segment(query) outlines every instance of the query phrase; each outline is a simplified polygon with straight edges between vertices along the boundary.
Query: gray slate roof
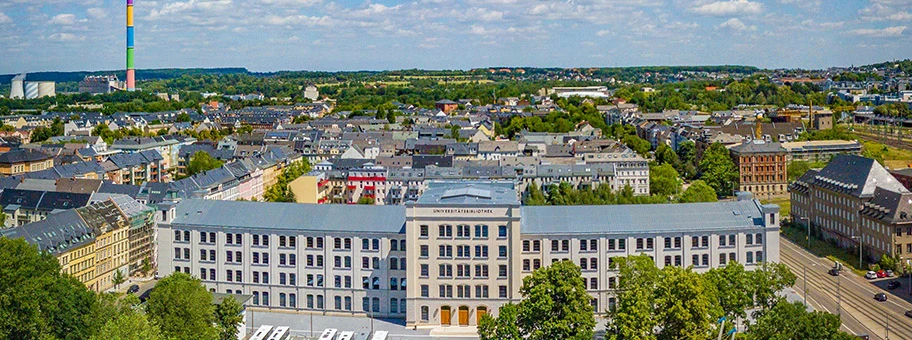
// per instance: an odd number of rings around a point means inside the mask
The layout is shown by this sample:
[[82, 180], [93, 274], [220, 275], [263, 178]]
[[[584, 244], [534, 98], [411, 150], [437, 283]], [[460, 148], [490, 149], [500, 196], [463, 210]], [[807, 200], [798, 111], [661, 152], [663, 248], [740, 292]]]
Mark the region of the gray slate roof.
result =
[[846, 192], [857, 197], [869, 197], [873, 195], [876, 187], [882, 187], [891, 191], [903, 193], [908, 192], [898, 180], [894, 177], [882, 166], [873, 159], [854, 155], [839, 154], [835, 156], [832, 161], [817, 174], [813, 181], [819, 185], [829, 187], [833, 190]]
[[176, 218], [172, 221], [172, 225], [202, 226], [218, 226], [230, 228], [257, 228], [302, 231], [332, 231], [347, 232], [404, 233], [405, 217], [405, 206], [369, 205], [335, 205], [280, 203], [187, 199], [181, 201], [176, 208]]
[[730, 202], [672, 204], [628, 205], [574, 206], [522, 206], [521, 230], [523, 234], [623, 234], [657, 232], [726, 230], [755, 227], [761, 229], [764, 225], [760, 208], [754, 199]]
[[29, 243], [37, 245], [40, 250], [56, 254], [76, 248], [95, 241], [95, 231], [85, 223], [75, 210], [71, 209], [57, 213], [48, 215], [45, 220], [31, 223], [18, 227], [0, 231], [0, 235], [13, 239], [18, 238], [23, 238]]

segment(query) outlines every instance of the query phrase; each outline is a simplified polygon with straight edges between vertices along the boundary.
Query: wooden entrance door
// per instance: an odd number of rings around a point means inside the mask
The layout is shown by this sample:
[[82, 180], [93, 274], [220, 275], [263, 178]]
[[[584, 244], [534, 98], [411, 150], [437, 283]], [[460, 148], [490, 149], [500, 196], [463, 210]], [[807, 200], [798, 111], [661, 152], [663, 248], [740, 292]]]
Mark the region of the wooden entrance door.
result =
[[460, 306], [458, 312], [458, 319], [459, 325], [463, 326], [467, 326], [469, 323], [469, 308], [466, 306]]
[[476, 312], [476, 325], [480, 324], [480, 322], [483, 316], [486, 315], [487, 312], [486, 307], [477, 307]]
[[445, 306], [441, 307], [441, 325], [451, 325], [451, 311], [449, 306]]

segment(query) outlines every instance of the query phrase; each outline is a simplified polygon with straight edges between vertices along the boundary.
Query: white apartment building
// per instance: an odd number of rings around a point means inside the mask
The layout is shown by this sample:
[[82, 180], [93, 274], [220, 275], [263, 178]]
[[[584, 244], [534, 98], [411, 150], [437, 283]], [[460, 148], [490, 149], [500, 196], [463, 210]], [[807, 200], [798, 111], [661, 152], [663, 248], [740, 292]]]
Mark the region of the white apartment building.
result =
[[253, 295], [252, 307], [348, 315], [404, 318], [407, 326], [475, 326], [483, 314], [496, 314], [502, 303], [519, 301], [521, 280], [535, 269], [559, 260], [569, 260], [581, 266], [596, 312], [603, 313], [614, 303], [617, 271], [611, 266], [613, 258], [644, 253], [654, 258], [658, 267], [669, 265], [690, 266], [701, 272], [737, 261], [751, 269], [761, 262], [779, 262], [779, 206], [761, 204], [745, 192], [732, 202], [620, 206], [521, 206], [513, 182], [432, 182], [419, 199], [404, 206], [335, 205], [189, 200], [166, 206], [165, 221], [159, 225], [159, 276], [181, 271], [197, 276], [213, 291]]

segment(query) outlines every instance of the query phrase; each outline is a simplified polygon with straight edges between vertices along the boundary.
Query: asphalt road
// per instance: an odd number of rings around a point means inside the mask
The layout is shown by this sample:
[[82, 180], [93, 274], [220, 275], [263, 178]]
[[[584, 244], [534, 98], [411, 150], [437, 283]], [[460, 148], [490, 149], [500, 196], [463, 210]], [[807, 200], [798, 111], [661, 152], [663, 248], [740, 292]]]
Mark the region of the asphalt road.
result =
[[[797, 278], [794, 289], [802, 295], [807, 291], [807, 302], [815, 309], [841, 315], [844, 330], [852, 334], [867, 334], [872, 339], [912, 339], [912, 319], [903, 314], [912, 308], [912, 303], [902, 299], [908, 297], [909, 287], [905, 278], [901, 287], [893, 291], [883, 289], [886, 279], [877, 280], [876, 284], [845, 269], [839, 276], [831, 276], [827, 272], [834, 264], [832, 260], [815, 256], [783, 237], [780, 237], [780, 259], [796, 274]], [[885, 302], [876, 301], [873, 296], [877, 293], [886, 293], [888, 298]]]

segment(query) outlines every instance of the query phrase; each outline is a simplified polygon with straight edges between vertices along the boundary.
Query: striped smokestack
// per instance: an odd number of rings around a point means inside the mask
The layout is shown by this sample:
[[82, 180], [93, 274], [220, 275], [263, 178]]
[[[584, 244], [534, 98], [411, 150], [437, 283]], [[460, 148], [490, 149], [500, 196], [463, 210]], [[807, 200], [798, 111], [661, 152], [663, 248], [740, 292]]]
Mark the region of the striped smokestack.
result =
[[135, 89], [134, 51], [134, 39], [133, 0], [126, 0], [126, 43], [126, 83], [127, 91], [134, 91]]

